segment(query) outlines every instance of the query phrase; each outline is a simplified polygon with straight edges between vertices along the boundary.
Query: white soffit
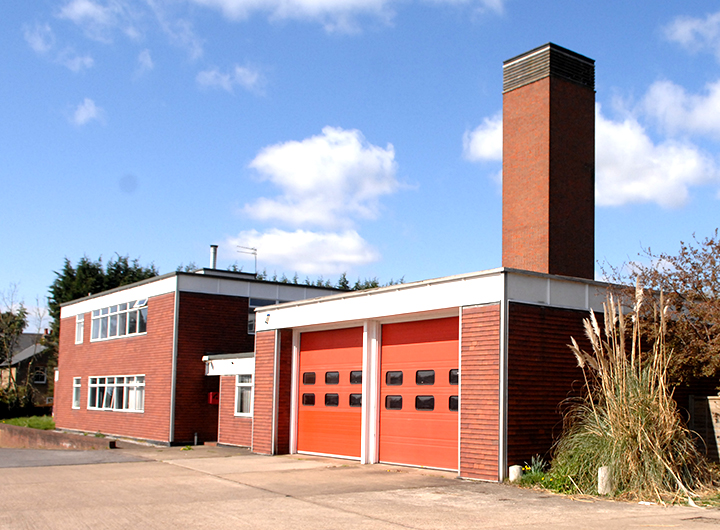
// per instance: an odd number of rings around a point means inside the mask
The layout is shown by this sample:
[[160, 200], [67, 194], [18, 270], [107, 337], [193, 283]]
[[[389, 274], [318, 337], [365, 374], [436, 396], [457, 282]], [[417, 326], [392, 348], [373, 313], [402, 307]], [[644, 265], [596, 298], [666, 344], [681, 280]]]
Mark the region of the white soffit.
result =
[[136, 286], [117, 290], [104, 295], [100, 295], [65, 306], [61, 307], [61, 318], [66, 318], [71, 317], [107, 307], [131, 301], [135, 301], [165, 294], [175, 292], [177, 283], [177, 276], [174, 275], [166, 278], [141, 284]]
[[267, 307], [257, 312], [256, 331], [312, 326], [342, 322], [354, 322], [443, 310], [465, 306], [499, 302], [503, 295], [503, 283], [502, 270], [496, 269], [491, 271], [449, 277], [364, 291], [339, 294], [319, 299], [274, 307]]

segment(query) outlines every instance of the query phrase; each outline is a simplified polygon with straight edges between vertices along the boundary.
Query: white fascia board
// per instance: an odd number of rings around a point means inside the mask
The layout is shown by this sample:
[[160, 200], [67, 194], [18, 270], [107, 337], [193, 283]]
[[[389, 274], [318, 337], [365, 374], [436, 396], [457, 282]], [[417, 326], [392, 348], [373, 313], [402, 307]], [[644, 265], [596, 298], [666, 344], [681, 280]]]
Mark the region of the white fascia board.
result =
[[603, 311], [602, 305], [606, 298], [607, 290], [610, 284], [589, 280], [513, 270], [506, 270], [507, 278], [507, 300], [572, 309]]
[[496, 270], [449, 277], [364, 291], [340, 294], [312, 300], [281, 305], [276, 307], [270, 306], [259, 309], [256, 324], [257, 331], [264, 331], [276, 329], [306, 327], [343, 322], [361, 322], [367, 320], [380, 320], [405, 315], [434, 312], [470, 305], [476, 305], [499, 302], [503, 295], [503, 274], [501, 268]]
[[173, 275], [157, 281], [144, 282], [134, 287], [116, 290], [105, 295], [99, 295], [61, 307], [61, 318], [65, 318], [70, 317], [126, 302], [152, 298], [152, 297], [175, 292], [177, 285], [177, 276]]
[[254, 357], [246, 357], [244, 358], [239, 358], [215, 359], [206, 361], [206, 375], [210, 376], [227, 375], [234, 375], [247, 374], [254, 375], [254, 371], [255, 361]]

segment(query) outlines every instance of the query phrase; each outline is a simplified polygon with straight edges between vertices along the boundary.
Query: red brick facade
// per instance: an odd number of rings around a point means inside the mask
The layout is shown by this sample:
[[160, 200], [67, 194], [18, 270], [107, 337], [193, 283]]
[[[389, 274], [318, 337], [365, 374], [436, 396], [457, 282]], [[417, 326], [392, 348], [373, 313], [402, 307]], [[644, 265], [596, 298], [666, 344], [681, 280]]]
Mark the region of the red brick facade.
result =
[[590, 279], [594, 278], [594, 89], [560, 78], [547, 77], [505, 93], [503, 103], [503, 267]]
[[561, 405], [564, 400], [582, 391], [583, 376], [569, 345], [573, 336], [583, 348], [589, 350], [590, 346], [585, 336], [582, 319], [589, 317], [587, 311], [571, 310], [518, 303], [509, 303], [508, 341], [508, 406], [507, 465], [521, 465], [537, 454], [546, 458], [554, 442], [562, 431]]
[[[167, 443], [181, 444], [194, 442], [196, 433], [198, 442], [218, 440], [218, 405], [209, 404], [208, 394], [219, 390], [219, 377], [205, 377], [205, 365], [201, 357], [210, 353], [237, 353], [253, 351], [253, 336], [247, 333], [248, 299], [241, 297], [180, 292], [178, 311], [174, 434], [171, 428], [173, 354], [174, 343], [175, 293], [151, 297], [148, 301], [147, 332], [141, 335], [91, 342], [91, 313], [85, 314], [84, 339], [82, 344], [75, 344], [75, 317], [62, 319], [60, 327], [59, 376], [55, 391], [55, 424], [60, 428], [119, 435]], [[145, 397], [144, 412], [129, 412], [87, 409], [88, 377], [145, 375]], [[72, 409], [73, 380], [76, 376], [82, 378], [80, 409]]]
[[175, 424], [174, 443], [181, 443], [193, 441], [196, 432], [200, 442], [217, 440], [218, 426], [218, 405], [209, 404], [208, 393], [219, 391], [219, 378], [205, 376], [205, 364], [202, 360], [203, 355], [247, 352], [253, 350], [253, 337], [247, 333], [248, 299], [240, 297], [180, 292], [175, 403]]
[[275, 454], [287, 454], [290, 450], [290, 430], [291, 408], [292, 356], [292, 330], [280, 330], [280, 357], [278, 365], [279, 370], [278, 379], [277, 413], [278, 417], [277, 422], [276, 443]]
[[462, 317], [461, 355], [460, 444], [460, 477], [497, 481], [499, 476], [498, 460], [499, 456], [499, 389], [500, 375], [499, 370], [500, 348], [500, 304], [468, 308], [463, 310]]
[[243, 416], [235, 416], [235, 398], [236, 376], [220, 376], [220, 397], [219, 414], [218, 443], [246, 447], [252, 446], [252, 418]]
[[[54, 417], [58, 428], [105, 433], [168, 443], [170, 434], [170, 397], [172, 372], [173, 320], [175, 295], [171, 293], [148, 299], [147, 334], [94, 342], [90, 342], [91, 324], [91, 313], [85, 314], [84, 336], [82, 344], [75, 344], [75, 317], [65, 318], [60, 321], [59, 359], [58, 364], [59, 378], [55, 385]], [[88, 397], [88, 376], [145, 375], [145, 392], [144, 413], [87, 409]], [[82, 377], [82, 383], [79, 409], [72, 409], [73, 381], [74, 377]]]
[[272, 440], [272, 417], [274, 374], [275, 342], [276, 331], [266, 331], [256, 333], [255, 350], [255, 376], [253, 404], [253, 431], [252, 448], [255, 453], [266, 454], [272, 454], [273, 445]]

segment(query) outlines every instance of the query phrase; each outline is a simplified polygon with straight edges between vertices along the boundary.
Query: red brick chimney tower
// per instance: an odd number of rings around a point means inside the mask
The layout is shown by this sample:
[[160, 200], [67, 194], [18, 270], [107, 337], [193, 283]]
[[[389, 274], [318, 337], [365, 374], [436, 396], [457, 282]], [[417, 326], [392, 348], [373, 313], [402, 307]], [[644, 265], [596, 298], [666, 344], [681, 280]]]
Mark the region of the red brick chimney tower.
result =
[[590, 279], [594, 278], [594, 138], [595, 119], [594, 60], [550, 43], [503, 62], [503, 250], [502, 265], [506, 267]]

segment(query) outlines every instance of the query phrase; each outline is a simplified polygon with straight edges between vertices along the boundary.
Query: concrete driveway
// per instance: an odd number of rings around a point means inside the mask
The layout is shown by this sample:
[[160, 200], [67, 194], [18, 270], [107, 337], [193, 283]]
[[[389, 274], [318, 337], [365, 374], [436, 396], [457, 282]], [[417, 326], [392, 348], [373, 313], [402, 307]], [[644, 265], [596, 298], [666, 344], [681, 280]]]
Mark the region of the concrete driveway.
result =
[[364, 466], [349, 461], [301, 456], [264, 457], [240, 449], [203, 446], [188, 450], [122, 444], [118, 450], [82, 452], [72, 457], [31, 450], [0, 450], [0, 466], [17, 457], [4, 451], [24, 451], [23, 461], [42, 459], [43, 464], [27, 467], [7, 466], [2, 470], [0, 527], [4, 529], [76, 529], [80, 528], [199, 529], [380, 529], [571, 528], [614, 529], [659, 527], [697, 529], [720, 528], [720, 510], [642, 505], [590, 499], [574, 499], [502, 485], [457, 480], [454, 474], [429, 470], [382, 465]]

